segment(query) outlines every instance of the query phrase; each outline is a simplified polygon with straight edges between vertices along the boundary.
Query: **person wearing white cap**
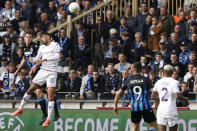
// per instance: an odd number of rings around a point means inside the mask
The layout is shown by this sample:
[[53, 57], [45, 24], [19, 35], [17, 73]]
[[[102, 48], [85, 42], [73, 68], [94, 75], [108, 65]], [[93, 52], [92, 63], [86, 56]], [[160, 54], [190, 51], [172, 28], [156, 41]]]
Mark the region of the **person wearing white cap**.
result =
[[[179, 81], [175, 80], [172, 78], [172, 74], [174, 70], [172, 66], [170, 65], [165, 65], [163, 69], [164, 69], [164, 77], [156, 82], [156, 83], [153, 89], [152, 98], [157, 98], [157, 92], [159, 96], [159, 105], [157, 111], [157, 122], [159, 130], [160, 131], [166, 131], [166, 129], [167, 125], [170, 129], [170, 131], [177, 131], [178, 125], [178, 115], [176, 107], [176, 99], [181, 99], [188, 103], [188, 99], [184, 97], [180, 94], [179, 88], [180, 84]], [[156, 106], [157, 108], [157, 103]]]

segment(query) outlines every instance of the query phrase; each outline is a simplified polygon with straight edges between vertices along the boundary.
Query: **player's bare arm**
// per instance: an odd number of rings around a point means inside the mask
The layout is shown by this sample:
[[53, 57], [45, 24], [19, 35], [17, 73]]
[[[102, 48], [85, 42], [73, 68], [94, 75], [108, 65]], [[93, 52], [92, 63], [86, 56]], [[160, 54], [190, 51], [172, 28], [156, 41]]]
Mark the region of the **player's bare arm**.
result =
[[114, 112], [117, 116], [118, 112], [118, 108], [117, 106], [120, 96], [122, 95], [123, 91], [120, 89], [115, 96], [114, 103]]
[[152, 90], [151, 96], [152, 97], [150, 98], [155, 100], [155, 107], [157, 110], [159, 103], [159, 97], [158, 93]]

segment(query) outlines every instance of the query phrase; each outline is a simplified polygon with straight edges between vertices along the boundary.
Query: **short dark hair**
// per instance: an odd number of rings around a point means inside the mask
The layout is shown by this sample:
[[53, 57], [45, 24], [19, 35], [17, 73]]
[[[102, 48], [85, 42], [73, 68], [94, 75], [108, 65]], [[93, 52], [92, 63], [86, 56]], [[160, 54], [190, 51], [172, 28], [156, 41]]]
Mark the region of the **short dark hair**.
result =
[[142, 70], [142, 66], [140, 62], [136, 62], [132, 65], [134, 66], [134, 70], [138, 73], [140, 73]]

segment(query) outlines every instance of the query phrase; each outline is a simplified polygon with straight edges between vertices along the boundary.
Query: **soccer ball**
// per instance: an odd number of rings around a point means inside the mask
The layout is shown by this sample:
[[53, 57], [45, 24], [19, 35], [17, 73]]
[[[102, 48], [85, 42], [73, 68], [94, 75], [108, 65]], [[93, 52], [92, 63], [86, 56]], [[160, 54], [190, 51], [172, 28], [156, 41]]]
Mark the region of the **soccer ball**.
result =
[[69, 4], [69, 11], [74, 14], [78, 12], [80, 9], [80, 7], [78, 3], [77, 2], [73, 2]]

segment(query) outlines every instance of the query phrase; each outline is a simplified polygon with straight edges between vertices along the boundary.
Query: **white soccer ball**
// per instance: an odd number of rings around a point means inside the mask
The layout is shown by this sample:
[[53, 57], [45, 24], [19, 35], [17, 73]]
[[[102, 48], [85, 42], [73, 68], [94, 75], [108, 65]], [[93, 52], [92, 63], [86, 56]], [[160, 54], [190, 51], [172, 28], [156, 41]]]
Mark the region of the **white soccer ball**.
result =
[[77, 2], [73, 2], [69, 4], [69, 11], [74, 14], [78, 12], [80, 9], [80, 7], [78, 3]]

